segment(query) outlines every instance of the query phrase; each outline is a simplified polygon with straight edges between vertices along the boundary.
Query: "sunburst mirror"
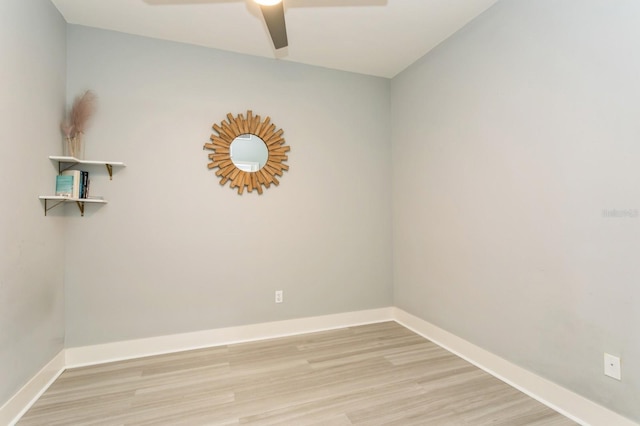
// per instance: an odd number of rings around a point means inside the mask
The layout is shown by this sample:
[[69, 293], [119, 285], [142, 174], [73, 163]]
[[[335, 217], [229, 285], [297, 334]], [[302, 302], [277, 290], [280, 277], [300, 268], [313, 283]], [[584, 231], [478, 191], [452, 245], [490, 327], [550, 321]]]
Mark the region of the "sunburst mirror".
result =
[[213, 150], [207, 155], [210, 161], [208, 169], [218, 169], [215, 173], [220, 179], [220, 184], [224, 185], [229, 182], [232, 189], [237, 187], [238, 194], [242, 194], [245, 188], [251, 193], [254, 189], [261, 195], [264, 187], [269, 188], [271, 184], [279, 185], [279, 181], [276, 176], [282, 176], [284, 171], [288, 170], [289, 166], [283, 163], [288, 160], [287, 152], [291, 149], [285, 143], [282, 129], [277, 129], [268, 116], [263, 121], [259, 115], [254, 116], [252, 111], [248, 110], [246, 116], [239, 114], [234, 117], [231, 113], [227, 114], [227, 119], [218, 124], [213, 124], [212, 128], [218, 134], [212, 134], [210, 138], [211, 142], [204, 145], [205, 149]]

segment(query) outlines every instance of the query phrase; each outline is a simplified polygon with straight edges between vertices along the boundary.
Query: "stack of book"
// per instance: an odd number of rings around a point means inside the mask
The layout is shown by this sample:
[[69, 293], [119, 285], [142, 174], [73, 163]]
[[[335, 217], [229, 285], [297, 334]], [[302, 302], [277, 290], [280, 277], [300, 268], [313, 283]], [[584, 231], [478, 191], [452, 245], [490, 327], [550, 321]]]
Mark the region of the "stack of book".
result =
[[89, 177], [87, 171], [75, 170], [66, 170], [56, 177], [56, 196], [62, 196], [77, 199], [88, 198], [89, 194]]

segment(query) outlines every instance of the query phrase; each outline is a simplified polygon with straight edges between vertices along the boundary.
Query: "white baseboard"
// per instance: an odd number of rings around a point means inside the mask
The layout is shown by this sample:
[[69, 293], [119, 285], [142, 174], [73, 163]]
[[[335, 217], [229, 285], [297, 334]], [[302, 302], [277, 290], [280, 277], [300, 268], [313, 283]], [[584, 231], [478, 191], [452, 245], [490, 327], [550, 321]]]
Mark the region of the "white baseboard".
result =
[[208, 330], [110, 343], [80, 347], [66, 348], [66, 366], [70, 368], [181, 351], [280, 337], [347, 327], [352, 326], [393, 320], [393, 307], [384, 308], [272, 322]]
[[559, 385], [537, 375], [442, 329], [426, 321], [412, 315], [398, 308], [394, 308], [393, 316], [396, 322], [415, 332], [473, 364], [485, 371], [567, 417], [585, 426], [639, 426], [635, 422], [614, 412]]
[[397, 308], [384, 308], [232, 327], [79, 347], [65, 348], [0, 409], [0, 424], [14, 424], [61, 373], [65, 368], [69, 368], [201, 348], [281, 337], [387, 321], [395, 321], [475, 365], [562, 414], [585, 426], [640, 426], [632, 421], [575, 393], [495, 355], [428, 322]]
[[0, 424], [13, 426], [18, 420], [57, 378], [65, 370], [65, 357], [64, 350], [62, 350], [34, 376], [10, 399], [0, 408]]

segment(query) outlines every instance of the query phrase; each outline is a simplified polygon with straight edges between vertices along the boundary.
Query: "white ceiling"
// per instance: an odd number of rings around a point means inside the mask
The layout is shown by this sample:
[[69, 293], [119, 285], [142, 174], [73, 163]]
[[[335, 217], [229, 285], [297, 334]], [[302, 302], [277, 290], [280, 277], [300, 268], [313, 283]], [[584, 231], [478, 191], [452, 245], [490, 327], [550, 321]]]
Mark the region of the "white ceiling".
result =
[[336, 69], [384, 77], [393, 77], [496, 2], [498, 0], [284, 0], [289, 46], [278, 51], [274, 50], [258, 6], [251, 0], [51, 0], [69, 23], [209, 47], [252, 55], [275, 58]]

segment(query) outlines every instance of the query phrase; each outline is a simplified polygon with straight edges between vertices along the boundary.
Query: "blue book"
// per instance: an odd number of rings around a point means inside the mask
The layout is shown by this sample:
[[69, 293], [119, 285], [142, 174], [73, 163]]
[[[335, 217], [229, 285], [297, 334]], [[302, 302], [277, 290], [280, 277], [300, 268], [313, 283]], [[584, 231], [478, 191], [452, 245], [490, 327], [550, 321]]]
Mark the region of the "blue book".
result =
[[56, 190], [55, 195], [58, 196], [72, 197], [73, 191], [73, 176], [69, 175], [58, 175], [56, 178]]
[[72, 177], [72, 187], [71, 198], [78, 199], [80, 198], [81, 176], [82, 176], [81, 171], [77, 170], [65, 170], [60, 174], [65, 176], [67, 175]]

